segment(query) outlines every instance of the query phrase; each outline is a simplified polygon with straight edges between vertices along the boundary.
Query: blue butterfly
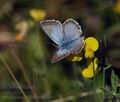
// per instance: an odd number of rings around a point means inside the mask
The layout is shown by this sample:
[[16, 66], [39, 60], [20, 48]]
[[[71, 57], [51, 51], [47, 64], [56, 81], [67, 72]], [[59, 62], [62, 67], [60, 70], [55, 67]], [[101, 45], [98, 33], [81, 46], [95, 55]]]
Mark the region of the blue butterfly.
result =
[[47, 35], [50, 38], [58, 45], [57, 50], [53, 56], [52, 57], [51, 62], [53, 63], [59, 61], [64, 58], [70, 55], [71, 54], [76, 54], [80, 53], [83, 48], [85, 44], [84, 41], [84, 37], [81, 36], [82, 32], [81, 27], [75, 20], [71, 19], [67, 19], [62, 25], [61, 22], [57, 20], [48, 20], [42, 21], [41, 20], [40, 25], [42, 29]]

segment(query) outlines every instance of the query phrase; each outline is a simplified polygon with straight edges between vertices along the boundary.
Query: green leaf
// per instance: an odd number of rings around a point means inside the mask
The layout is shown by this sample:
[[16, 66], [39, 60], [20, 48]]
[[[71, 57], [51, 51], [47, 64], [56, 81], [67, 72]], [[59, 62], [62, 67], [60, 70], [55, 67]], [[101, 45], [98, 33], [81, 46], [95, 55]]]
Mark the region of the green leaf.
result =
[[113, 70], [112, 72], [111, 79], [112, 91], [113, 95], [116, 95], [117, 90], [118, 78], [115, 74]]

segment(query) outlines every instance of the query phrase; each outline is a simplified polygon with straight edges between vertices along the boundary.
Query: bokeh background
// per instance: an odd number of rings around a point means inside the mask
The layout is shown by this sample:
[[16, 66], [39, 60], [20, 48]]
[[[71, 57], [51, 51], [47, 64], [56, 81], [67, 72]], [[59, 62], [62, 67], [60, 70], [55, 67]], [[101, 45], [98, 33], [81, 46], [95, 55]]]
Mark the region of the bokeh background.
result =
[[[110, 85], [111, 69], [115, 70], [118, 77], [120, 73], [120, 26], [120, 0], [0, 0], [0, 102], [27, 102], [28, 98], [29, 102], [103, 102], [106, 98], [106, 102], [111, 102], [112, 96], [107, 98], [103, 90], [101, 91], [101, 87], [108, 86], [107, 91], [111, 90]], [[81, 71], [84, 66], [84, 62], [73, 62], [65, 59], [57, 63], [53, 64], [50, 61], [50, 59], [55, 50], [55, 46], [53, 42], [46, 35], [41, 29], [39, 23], [41, 20], [52, 19], [60, 20], [62, 22], [69, 18], [73, 18], [80, 24], [82, 28], [83, 34], [86, 37], [92, 36], [96, 38], [100, 42], [101, 46], [106, 42], [106, 47], [101, 47], [102, 50], [98, 51], [99, 55], [102, 56], [99, 60], [103, 65], [105, 67], [110, 64], [113, 66], [107, 70], [104, 77], [101, 72], [96, 76], [96, 87], [97, 91], [95, 95], [93, 91], [93, 79], [86, 79], [81, 75]], [[104, 63], [102, 62], [104, 59]]]

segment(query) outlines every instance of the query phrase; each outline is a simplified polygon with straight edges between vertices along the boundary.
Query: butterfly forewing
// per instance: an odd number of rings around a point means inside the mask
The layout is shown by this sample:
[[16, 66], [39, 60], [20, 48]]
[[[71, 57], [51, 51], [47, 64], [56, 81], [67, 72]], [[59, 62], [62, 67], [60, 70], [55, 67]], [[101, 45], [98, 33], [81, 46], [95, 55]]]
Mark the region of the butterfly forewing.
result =
[[76, 21], [72, 19], [70, 19], [66, 20], [63, 24], [63, 28], [64, 38], [65, 41], [68, 40], [70, 41], [71, 39], [71, 41], [80, 37], [82, 33], [81, 27]]
[[55, 20], [44, 20], [46, 21], [42, 21], [41, 20], [40, 25], [43, 30], [48, 36], [49, 37], [58, 45], [60, 45], [61, 42], [63, 38], [63, 32], [62, 34], [63, 29], [62, 25], [59, 21]]
[[67, 46], [64, 47], [69, 50], [71, 54], [75, 54], [79, 53], [82, 49], [84, 45], [84, 37], [81, 37], [82, 32], [81, 27], [76, 21], [72, 19], [70, 19], [66, 20], [63, 24], [63, 28], [64, 38], [64, 43], [68, 43]]

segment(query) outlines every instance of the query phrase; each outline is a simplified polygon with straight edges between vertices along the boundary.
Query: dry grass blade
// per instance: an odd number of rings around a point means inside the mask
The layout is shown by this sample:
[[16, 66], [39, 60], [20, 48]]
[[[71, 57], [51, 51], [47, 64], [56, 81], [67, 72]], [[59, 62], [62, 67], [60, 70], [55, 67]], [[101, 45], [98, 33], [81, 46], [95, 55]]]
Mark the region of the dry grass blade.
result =
[[32, 84], [28, 76], [27, 75], [27, 74], [23, 65], [19, 57], [18, 56], [16, 51], [14, 50], [16, 49], [12, 50], [11, 51], [11, 52], [13, 56], [15, 59], [15, 60], [19, 67], [22, 72], [23, 75], [26, 81], [30, 88], [32, 93], [33, 93], [34, 99], [37, 101], [35, 102], [40, 102], [40, 100], [38, 100], [38, 96], [35, 89]]
[[8, 65], [2, 56], [0, 56], [0, 57], [2, 61], [6, 67], [6, 68], [15, 82], [19, 89], [23, 95], [26, 101], [26, 102], [30, 102], [29, 99], [24, 92], [19, 83], [12, 72]]

